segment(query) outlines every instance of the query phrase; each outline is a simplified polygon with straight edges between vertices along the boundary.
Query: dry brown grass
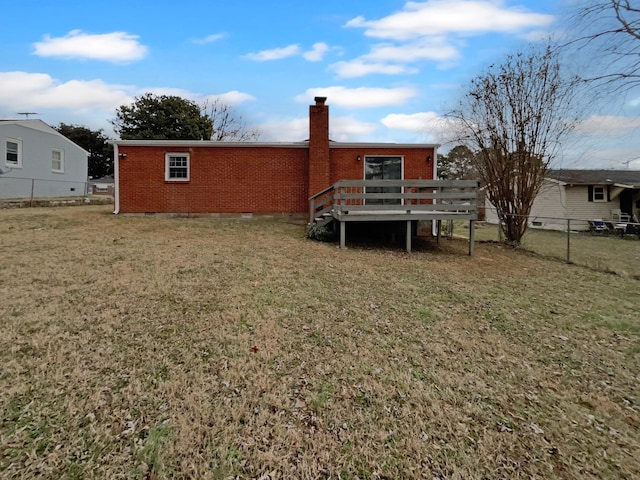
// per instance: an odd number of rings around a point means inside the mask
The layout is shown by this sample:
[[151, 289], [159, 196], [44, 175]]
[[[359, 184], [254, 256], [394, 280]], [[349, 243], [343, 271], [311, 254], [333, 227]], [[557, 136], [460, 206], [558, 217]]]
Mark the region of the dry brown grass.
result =
[[[573, 263], [596, 270], [613, 273], [618, 275], [640, 279], [640, 238], [635, 235], [626, 235], [622, 237], [615, 235], [594, 234], [589, 232], [574, 232], [570, 236], [570, 253], [569, 260]], [[523, 238], [521, 248], [545, 256], [563, 261], [567, 260], [567, 232], [534, 228], [529, 228]], [[476, 239], [483, 241], [498, 241], [498, 225], [478, 222], [476, 232]], [[454, 230], [455, 235], [468, 237], [468, 226], [458, 221]]]
[[429, 478], [637, 478], [640, 474], [640, 300], [638, 281], [562, 264], [493, 245], [479, 245], [473, 258], [464, 255], [466, 244], [452, 241], [408, 255], [399, 250], [355, 247], [342, 251], [331, 245], [305, 240], [302, 226], [271, 221], [111, 216], [108, 207], [73, 207], [0, 211], [0, 406], [0, 477], [5, 478]]

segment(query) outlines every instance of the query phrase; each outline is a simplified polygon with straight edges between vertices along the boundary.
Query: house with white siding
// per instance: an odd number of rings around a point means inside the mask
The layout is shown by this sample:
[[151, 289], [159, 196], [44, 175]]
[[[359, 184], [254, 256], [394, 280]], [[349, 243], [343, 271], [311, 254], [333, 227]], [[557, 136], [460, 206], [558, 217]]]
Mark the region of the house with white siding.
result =
[[27, 120], [0, 120], [0, 199], [43, 198], [77, 196], [86, 196], [88, 167], [88, 152], [39, 119]]
[[[571, 229], [584, 230], [589, 228], [589, 221], [598, 219], [614, 222], [640, 217], [640, 170], [596, 170], [577, 169], [573, 170], [549, 170], [542, 187], [533, 204], [528, 224], [532, 227], [566, 230], [566, 219], [571, 219]], [[486, 211], [486, 220], [491, 223], [498, 223], [498, 218], [494, 206], [487, 200]]]

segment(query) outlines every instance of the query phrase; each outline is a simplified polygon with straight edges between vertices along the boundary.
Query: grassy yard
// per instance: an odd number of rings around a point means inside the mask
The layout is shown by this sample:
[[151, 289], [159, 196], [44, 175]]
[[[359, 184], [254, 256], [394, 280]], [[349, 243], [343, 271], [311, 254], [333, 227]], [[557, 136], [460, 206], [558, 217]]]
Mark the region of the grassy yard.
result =
[[[622, 238], [617, 236], [592, 234], [588, 232], [572, 232], [570, 236], [570, 261], [578, 265], [601, 271], [615, 273], [619, 275], [640, 279], [640, 241], [636, 236], [626, 235]], [[567, 256], [567, 233], [559, 231], [529, 228], [525, 234], [521, 248], [543, 255], [565, 261]], [[478, 223], [476, 231], [476, 239], [480, 241], [498, 241], [498, 226], [494, 224]], [[468, 222], [457, 222], [454, 226], [454, 235], [468, 237]]]
[[475, 256], [468, 258], [463, 240], [445, 240], [439, 248], [426, 243], [415, 253], [353, 244], [346, 250], [304, 239], [303, 226], [274, 221], [112, 216], [108, 206], [0, 210], [0, 409], [0, 478], [276, 479], [293, 478], [399, 478], [530, 479], [636, 478], [640, 477], [640, 282], [627, 276], [607, 274], [487, 243], [477, 245]]

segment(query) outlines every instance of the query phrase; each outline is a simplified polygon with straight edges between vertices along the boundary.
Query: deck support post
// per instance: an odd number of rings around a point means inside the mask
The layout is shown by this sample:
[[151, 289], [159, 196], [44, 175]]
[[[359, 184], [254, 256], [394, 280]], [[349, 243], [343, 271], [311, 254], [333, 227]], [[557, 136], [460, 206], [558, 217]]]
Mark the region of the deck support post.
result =
[[[397, 180], [341, 180], [314, 195], [309, 198], [309, 221], [311, 225], [316, 221], [324, 225], [330, 220], [333, 233], [339, 236], [339, 248], [346, 249], [346, 222], [387, 222], [394, 225], [394, 233], [400, 234], [401, 222], [406, 222], [406, 252], [412, 252], [415, 229], [414, 222], [423, 221], [431, 221], [431, 234], [435, 236], [440, 247], [443, 232], [450, 230], [450, 237], [453, 231], [452, 225], [454, 220], [469, 220], [469, 255], [474, 254], [475, 242], [475, 221], [477, 217], [477, 182], [468, 180]], [[450, 228], [443, 230], [442, 220], [447, 221]]]
[[475, 222], [474, 220], [470, 220], [469, 225], [469, 256], [471, 256], [474, 252], [475, 229]]

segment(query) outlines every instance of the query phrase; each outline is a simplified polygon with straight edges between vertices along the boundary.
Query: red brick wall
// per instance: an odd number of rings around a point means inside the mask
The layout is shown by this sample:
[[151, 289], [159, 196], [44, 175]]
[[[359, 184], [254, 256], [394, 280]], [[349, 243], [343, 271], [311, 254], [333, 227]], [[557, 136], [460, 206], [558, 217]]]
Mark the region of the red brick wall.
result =
[[[126, 158], [119, 158], [119, 204], [121, 213], [139, 213], [152, 212], [175, 213], [300, 213], [308, 211], [308, 197], [340, 179], [364, 179], [364, 158], [368, 155], [404, 155], [404, 172], [407, 179], [432, 179], [434, 154], [432, 148], [331, 148], [330, 153], [330, 178], [320, 189], [309, 189], [309, 152], [307, 148], [289, 147], [180, 147], [172, 148], [153, 146], [124, 146], [120, 145], [119, 154], [126, 154]], [[169, 152], [190, 152], [190, 180], [186, 182], [165, 181], [165, 155]], [[357, 161], [358, 154], [362, 160]]]
[[[214, 147], [172, 148], [148, 146], [119, 146], [119, 154], [126, 154], [126, 158], [119, 158], [119, 197], [121, 213], [165, 212], [170, 213], [251, 213], [306, 212], [308, 208], [307, 182], [308, 174], [308, 150], [303, 148], [265, 147]], [[165, 181], [165, 155], [169, 152], [190, 152], [190, 180], [186, 182]]]
[[[342, 179], [364, 179], [364, 160], [366, 156], [377, 156], [384, 155], [404, 157], [404, 179], [433, 179], [433, 163], [434, 153], [433, 148], [399, 148], [387, 147], [385, 148], [351, 148], [331, 149], [331, 184]], [[358, 154], [361, 158], [360, 162], [357, 160]], [[431, 158], [427, 162], [427, 157]]]

